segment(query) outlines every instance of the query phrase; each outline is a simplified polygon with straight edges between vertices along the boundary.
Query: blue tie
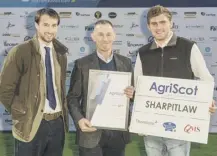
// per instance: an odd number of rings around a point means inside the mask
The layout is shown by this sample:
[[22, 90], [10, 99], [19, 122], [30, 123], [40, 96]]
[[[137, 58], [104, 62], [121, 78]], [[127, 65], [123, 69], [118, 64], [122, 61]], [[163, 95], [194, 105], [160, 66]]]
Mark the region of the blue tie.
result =
[[47, 94], [47, 98], [49, 101], [49, 105], [54, 111], [56, 107], [56, 101], [53, 85], [52, 73], [52, 69], [50, 55], [50, 47], [44, 47], [46, 51], [45, 58], [46, 74], [46, 84]]

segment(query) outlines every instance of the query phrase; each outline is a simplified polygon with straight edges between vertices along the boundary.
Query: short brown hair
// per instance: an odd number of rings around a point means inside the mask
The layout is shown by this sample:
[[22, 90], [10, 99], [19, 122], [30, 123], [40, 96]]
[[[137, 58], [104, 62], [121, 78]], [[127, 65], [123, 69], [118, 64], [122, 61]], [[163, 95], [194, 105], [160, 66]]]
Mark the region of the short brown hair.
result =
[[108, 20], [98, 20], [95, 24], [95, 26], [102, 24], [102, 25], [109, 24], [112, 28], [113, 26], [113, 24]]
[[152, 18], [160, 15], [163, 14], [168, 17], [168, 18], [171, 22], [172, 18], [172, 15], [170, 11], [166, 8], [160, 5], [157, 5], [149, 9], [148, 13], [147, 14], [147, 23], [150, 24], [150, 19]]
[[38, 25], [40, 21], [40, 17], [43, 15], [48, 15], [48, 16], [58, 20], [58, 26], [60, 23], [60, 18], [58, 13], [54, 10], [50, 8], [43, 8], [39, 10], [38, 10], [35, 16], [35, 21]]

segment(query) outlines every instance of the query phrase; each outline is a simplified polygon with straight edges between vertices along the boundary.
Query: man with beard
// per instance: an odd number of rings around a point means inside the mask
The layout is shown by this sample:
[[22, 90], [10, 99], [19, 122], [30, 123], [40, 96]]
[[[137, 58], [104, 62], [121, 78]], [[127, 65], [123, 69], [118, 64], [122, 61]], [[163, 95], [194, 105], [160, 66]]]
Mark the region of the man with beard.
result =
[[33, 39], [27, 41], [12, 48], [5, 60], [2, 70], [0, 80], [0, 101], [11, 114], [13, 123], [12, 132], [15, 139], [15, 156], [62, 156], [65, 137], [65, 132], [68, 128], [68, 122], [67, 124], [68, 117], [65, 93], [65, 84], [67, 60], [66, 55], [67, 49], [65, 46], [55, 39], [58, 26], [60, 22], [60, 18], [58, 14], [55, 10], [49, 8], [45, 8], [37, 11], [35, 18], [35, 25], [37, 32]]
[[[130, 59], [120, 55], [112, 52], [112, 45], [115, 39], [115, 34], [112, 23], [106, 20], [100, 20], [95, 23], [95, 27], [93, 32], [91, 35], [93, 40], [96, 44], [96, 52], [75, 61], [75, 65], [71, 75], [71, 78], [69, 90], [67, 97], [69, 112], [73, 119], [77, 129], [76, 134], [76, 142], [79, 146], [79, 156], [124, 156], [126, 144], [129, 142], [129, 134], [130, 133], [116, 130], [105, 130], [107, 129], [99, 130], [92, 126], [90, 122], [86, 117], [88, 85], [89, 70], [92, 69], [113, 71], [128, 72], [132, 72], [132, 65]], [[128, 86], [123, 92], [128, 98], [132, 98], [134, 90], [132, 86]], [[105, 81], [106, 83], [106, 76]]]

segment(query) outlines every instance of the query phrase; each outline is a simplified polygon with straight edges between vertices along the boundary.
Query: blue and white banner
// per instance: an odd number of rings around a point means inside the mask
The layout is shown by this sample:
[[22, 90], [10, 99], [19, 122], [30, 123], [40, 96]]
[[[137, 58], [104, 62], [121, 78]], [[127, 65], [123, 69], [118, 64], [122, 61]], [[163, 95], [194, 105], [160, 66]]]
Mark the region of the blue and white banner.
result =
[[[147, 28], [146, 15], [149, 8], [82, 8], [59, 7], [54, 9], [59, 13], [61, 20], [57, 36], [58, 39], [69, 48], [68, 59], [67, 79], [66, 86], [69, 87], [70, 76], [74, 65], [74, 61], [95, 51], [95, 45], [92, 40], [90, 35], [93, 30], [93, 24], [100, 19], [108, 19], [113, 23], [116, 34], [116, 40], [113, 45], [113, 51], [128, 57], [131, 58], [133, 64], [134, 64], [138, 48], [152, 41], [153, 38]], [[168, 8], [172, 11], [173, 17], [173, 30], [177, 35], [185, 37], [198, 43], [198, 45], [205, 59], [207, 66], [213, 76], [217, 81], [217, 51], [216, 53], [217, 45], [217, 26], [216, 21], [217, 13], [216, 8]], [[36, 7], [10, 7], [6, 8], [0, 8], [0, 69], [4, 59], [12, 47], [29, 39], [32, 38], [35, 33], [35, 25], [34, 20], [35, 12], [40, 8]], [[1, 106], [0, 113], [0, 130], [10, 129], [11, 119], [9, 115], [5, 113], [5, 109]], [[210, 132], [217, 132], [217, 112], [212, 119]], [[217, 86], [215, 86], [214, 99], [217, 97]], [[75, 130], [71, 121], [70, 129]], [[19, 0], [14, 0], [11, 4]]]

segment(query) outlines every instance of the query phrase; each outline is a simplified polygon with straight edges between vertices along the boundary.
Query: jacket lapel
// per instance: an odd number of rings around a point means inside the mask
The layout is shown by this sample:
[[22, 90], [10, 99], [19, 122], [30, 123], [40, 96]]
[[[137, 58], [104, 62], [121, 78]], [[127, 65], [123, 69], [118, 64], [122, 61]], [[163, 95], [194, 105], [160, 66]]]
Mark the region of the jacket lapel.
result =
[[40, 47], [39, 42], [36, 36], [36, 34], [31, 41], [32, 41], [34, 49], [33, 50], [34, 53], [36, 53], [40, 54]]
[[124, 71], [124, 66], [123, 62], [119, 59], [117, 55], [114, 53], [114, 57], [113, 55], [115, 62], [117, 71]]
[[99, 70], [100, 69], [98, 57], [96, 53], [93, 53], [91, 57], [90, 58], [90, 64], [89, 69], [94, 69]]
[[30, 39], [30, 41], [33, 47], [32, 51], [33, 55], [35, 55], [36, 62], [38, 71], [39, 71], [41, 62], [41, 58], [40, 47], [39, 42], [36, 36], [36, 34], [31, 41]]

